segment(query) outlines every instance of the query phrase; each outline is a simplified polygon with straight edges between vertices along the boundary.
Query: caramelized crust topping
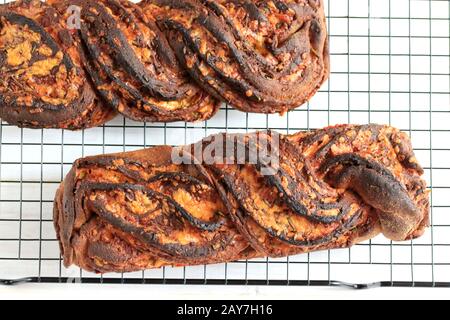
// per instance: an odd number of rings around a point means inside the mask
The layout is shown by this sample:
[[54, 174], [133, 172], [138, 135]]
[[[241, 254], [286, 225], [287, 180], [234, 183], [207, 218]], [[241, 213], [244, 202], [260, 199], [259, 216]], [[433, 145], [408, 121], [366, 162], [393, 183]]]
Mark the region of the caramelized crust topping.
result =
[[140, 121], [196, 121], [208, 119], [218, 110], [219, 103], [192, 82], [180, 67], [164, 35], [159, 29], [155, 22], [146, 17], [139, 6], [128, 1], [118, 0], [103, 0], [101, 1], [83, 1], [82, 6], [81, 17], [83, 22], [81, 26], [81, 34], [89, 55], [90, 71], [94, 78], [99, 92], [106, 101], [126, 117]]
[[66, 20], [50, 5], [36, 0], [22, 0], [0, 7], [0, 117], [6, 121], [23, 127], [42, 128], [56, 128], [79, 129], [97, 126], [112, 118], [114, 112], [110, 109], [103, 106], [98, 100], [84, 71], [81, 63], [80, 50], [81, 44], [76, 36], [68, 32], [65, 24]]
[[[352, 126], [348, 125], [285, 136], [270, 132], [260, 132], [255, 135], [216, 135], [182, 149], [183, 158], [197, 161], [179, 164], [173, 158], [181, 149], [162, 147], [133, 152], [85, 158], [77, 161], [58, 191], [55, 202], [55, 225], [66, 265], [75, 264], [89, 271], [102, 272], [120, 272], [140, 270], [168, 265], [179, 266], [224, 262], [257, 257], [280, 257], [318, 250], [349, 247], [382, 233], [391, 240], [402, 241], [421, 236], [429, 224], [429, 194], [422, 178], [423, 171], [414, 156], [408, 137], [392, 127], [371, 125], [367, 126]], [[279, 158], [279, 164], [269, 176], [265, 171], [270, 163], [264, 158], [252, 159], [251, 153], [266, 148], [259, 142], [265, 139]], [[216, 159], [213, 163], [198, 158], [199, 150], [209, 153]], [[233, 146], [221, 157], [216, 151], [227, 146]]]
[[279, 0], [275, 1], [237, 0], [145, 0], [136, 5], [128, 0], [49, 0], [44, 3], [38, 0], [19, 0], [0, 7], [0, 116], [10, 123], [33, 128], [59, 128], [78, 129], [99, 125], [111, 119], [116, 111], [135, 121], [201, 121], [209, 119], [217, 112], [221, 103], [225, 102], [243, 111], [262, 113], [283, 113], [304, 104], [318, 89], [329, 75], [328, 41], [322, 0]]
[[303, 0], [264, 1], [248, 0], [237, 1], [223, 0], [144, 0], [141, 6], [148, 17], [157, 21], [164, 29], [178, 59], [192, 77], [198, 81], [205, 90], [241, 110], [249, 112], [270, 113], [282, 113], [300, 106], [308, 100], [328, 77], [329, 69], [328, 43], [323, 1]]

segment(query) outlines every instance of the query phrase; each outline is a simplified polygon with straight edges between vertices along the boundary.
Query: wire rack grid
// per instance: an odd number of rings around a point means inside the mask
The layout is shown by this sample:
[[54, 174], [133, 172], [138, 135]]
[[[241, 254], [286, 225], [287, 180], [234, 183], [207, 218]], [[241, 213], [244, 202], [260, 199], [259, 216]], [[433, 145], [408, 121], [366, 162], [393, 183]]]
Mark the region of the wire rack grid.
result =
[[[346, 283], [373, 283], [377, 286], [450, 286], [450, 139], [450, 9], [448, 0], [325, 0], [330, 38], [332, 71], [330, 79], [308, 104], [283, 116], [244, 114], [225, 105], [212, 120], [197, 124], [175, 123], [137, 123], [118, 118], [101, 127], [80, 132], [57, 130], [33, 130], [21, 129], [4, 123], [0, 123], [0, 279], [22, 279], [33, 282], [134, 283], [180, 284], [336, 285]], [[52, 222], [52, 201], [56, 189], [75, 159], [89, 155], [132, 150], [163, 144], [175, 145], [194, 142], [206, 136], [219, 132], [243, 132], [271, 128], [287, 134], [342, 123], [379, 123], [393, 125], [409, 133], [418, 157], [426, 170], [426, 178], [432, 191], [432, 226], [424, 237], [412, 242], [394, 243], [380, 237], [349, 249], [308, 254], [280, 259], [264, 259], [236, 262], [220, 265], [152, 270], [137, 273], [101, 276], [84, 272], [77, 268], [65, 269], [62, 264]], [[365, 289], [366, 285], [350, 286]], [[9, 285], [16, 281], [4, 281]]]

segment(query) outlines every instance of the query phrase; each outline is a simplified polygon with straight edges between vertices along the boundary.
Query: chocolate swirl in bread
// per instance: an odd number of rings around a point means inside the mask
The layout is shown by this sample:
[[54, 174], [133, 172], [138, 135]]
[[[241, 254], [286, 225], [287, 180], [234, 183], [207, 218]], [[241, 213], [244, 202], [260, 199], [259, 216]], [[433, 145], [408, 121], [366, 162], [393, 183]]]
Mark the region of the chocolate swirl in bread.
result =
[[264, 113], [285, 112], [303, 104], [315, 93], [328, 76], [329, 68], [328, 43], [323, 5], [322, 1], [314, 0], [261, 1], [243, 0], [144, 0], [142, 6], [147, 16], [157, 21], [165, 31], [178, 59], [191, 76], [206, 90], [220, 99], [243, 111]]
[[265, 113], [282, 113], [297, 107], [306, 102], [327, 78], [329, 71], [329, 54], [323, 3], [318, 0], [255, 1], [151, 0], [135, 4], [127, 0], [48, 0], [45, 4], [37, 0], [21, 0], [1, 7], [0, 72], [0, 116], [10, 123], [30, 127], [57, 127], [75, 129], [98, 125], [110, 118], [114, 110], [133, 120], [142, 121], [196, 121], [210, 119], [217, 111], [221, 102], [226, 102], [243, 111]]
[[99, 100], [86, 75], [82, 66], [85, 59], [81, 50], [81, 43], [74, 32], [70, 31], [66, 25], [66, 20], [51, 6], [43, 2], [31, 0], [14, 2], [0, 7], [0, 118], [12, 124], [23, 127], [38, 128], [53, 128], [78, 129], [97, 126], [112, 118], [116, 114], [113, 110], [103, 106]]
[[[84, 158], [77, 161], [57, 192], [55, 203], [54, 220], [66, 267], [75, 264], [86, 270], [98, 272], [120, 272], [141, 270], [169, 265], [182, 266], [224, 262], [257, 257], [280, 257], [319, 250], [349, 247], [382, 233], [391, 240], [402, 241], [421, 236], [429, 223], [429, 197], [425, 182], [421, 178], [423, 171], [414, 156], [408, 137], [392, 127], [369, 125], [365, 126], [340, 126], [286, 136], [270, 131], [247, 135], [217, 135], [181, 149], [164, 146], [133, 152]], [[252, 156], [267, 147], [279, 158], [273, 166], [269, 158]], [[211, 154], [215, 162], [209, 162], [202, 155]], [[216, 150], [227, 150], [222, 155]]]
[[163, 33], [159, 29], [155, 22], [145, 16], [139, 6], [129, 1], [113, 0], [82, 1], [68, 1], [59, 6], [62, 10], [69, 4], [81, 6], [81, 36], [87, 50], [89, 72], [94, 80], [99, 93], [108, 104], [128, 118], [139, 121], [196, 121], [208, 119], [215, 114], [219, 106], [219, 102], [197, 86], [180, 67]]

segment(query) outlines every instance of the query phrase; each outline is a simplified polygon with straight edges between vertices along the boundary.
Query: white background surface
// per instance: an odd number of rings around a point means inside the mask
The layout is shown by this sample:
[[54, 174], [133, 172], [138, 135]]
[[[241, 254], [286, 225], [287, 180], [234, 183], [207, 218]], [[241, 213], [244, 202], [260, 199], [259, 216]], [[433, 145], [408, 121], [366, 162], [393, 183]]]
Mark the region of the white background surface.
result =
[[450, 299], [450, 289], [427, 289], [383, 288], [359, 291], [336, 288], [325, 288], [311, 287], [307, 288], [285, 287], [244, 287], [200, 286], [196, 287], [186, 286], [132, 286], [104, 285], [100, 286], [92, 285], [47, 285], [30, 284], [11, 288], [0, 287], [0, 299], [84, 299], [88, 300], [99, 299], [109, 299], [120, 300], [124, 299], [135, 300], [143, 300], [147, 299], [166, 300], [178, 299], [185, 300], [207, 299], [224, 300], [244, 300], [249, 299], [280, 300], [290, 299], [299, 300], [340, 299], [346, 300], [361, 299], [375, 299], [379, 300], [390, 299], [412, 299], [425, 300]]
[[[0, 221], [0, 256], [12, 259], [0, 261], [0, 278], [15, 278], [40, 274], [44, 276], [79, 276], [79, 269], [61, 269], [58, 247], [51, 221], [52, 200], [58, 184], [75, 159], [88, 155], [138, 149], [153, 145], [190, 143], [219, 131], [240, 132], [269, 128], [289, 133], [343, 123], [366, 123], [371, 122], [391, 124], [410, 134], [420, 162], [426, 167], [425, 177], [433, 189], [433, 228], [422, 238], [412, 243], [393, 244], [382, 237], [352, 249], [297, 256], [286, 259], [261, 260], [251, 264], [240, 263], [203, 267], [165, 270], [167, 278], [216, 278], [243, 279], [246, 271], [251, 279], [340, 280], [353, 282], [390, 281], [450, 281], [450, 150], [449, 1], [403, 0], [325, 0], [329, 13], [332, 72], [330, 80], [308, 104], [284, 116], [247, 114], [226, 108], [208, 122], [196, 124], [139, 124], [118, 118], [103, 127], [76, 133], [57, 130], [23, 130], [5, 124], [1, 125], [0, 171]], [[441, 289], [377, 289], [366, 291], [354, 291], [331, 288], [151, 286], [27, 285], [10, 288], [0, 287], [0, 297], [77, 298], [267, 298], [450, 298], [450, 291]], [[161, 269], [144, 273], [146, 277], [162, 277]], [[141, 274], [127, 276], [140, 278]]]

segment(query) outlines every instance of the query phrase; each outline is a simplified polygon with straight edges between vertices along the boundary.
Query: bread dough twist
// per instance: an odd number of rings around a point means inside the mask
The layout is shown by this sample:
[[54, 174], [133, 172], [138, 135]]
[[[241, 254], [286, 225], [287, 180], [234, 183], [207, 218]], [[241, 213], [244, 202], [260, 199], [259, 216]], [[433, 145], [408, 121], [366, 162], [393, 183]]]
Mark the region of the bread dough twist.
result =
[[107, 121], [117, 112], [135, 121], [199, 121], [211, 118], [224, 101], [243, 111], [263, 113], [282, 113], [302, 105], [317, 91], [329, 74], [329, 53], [323, 2], [318, 0], [282, 0], [272, 1], [238, 0], [215, 1], [203, 0], [149, 0], [135, 4], [127, 0], [49, 0], [44, 3], [38, 0], [20, 0], [0, 7], [0, 117], [6, 121], [23, 127], [80, 129], [99, 125]]
[[[89, 271], [104, 272], [120, 272], [140, 270], [168, 265], [181, 266], [224, 262], [257, 257], [280, 257], [319, 250], [349, 247], [382, 233], [391, 240], [402, 241], [421, 236], [429, 223], [429, 195], [425, 181], [420, 178], [423, 172], [414, 155], [407, 135], [391, 127], [374, 125], [360, 126], [347, 125], [284, 136], [271, 131], [245, 135], [215, 135], [196, 144], [180, 148], [158, 147], [135, 152], [89, 157], [77, 161], [58, 191], [55, 202], [54, 221], [66, 266], [75, 264]], [[270, 157], [252, 155], [264, 155], [263, 150], [270, 150]]]

